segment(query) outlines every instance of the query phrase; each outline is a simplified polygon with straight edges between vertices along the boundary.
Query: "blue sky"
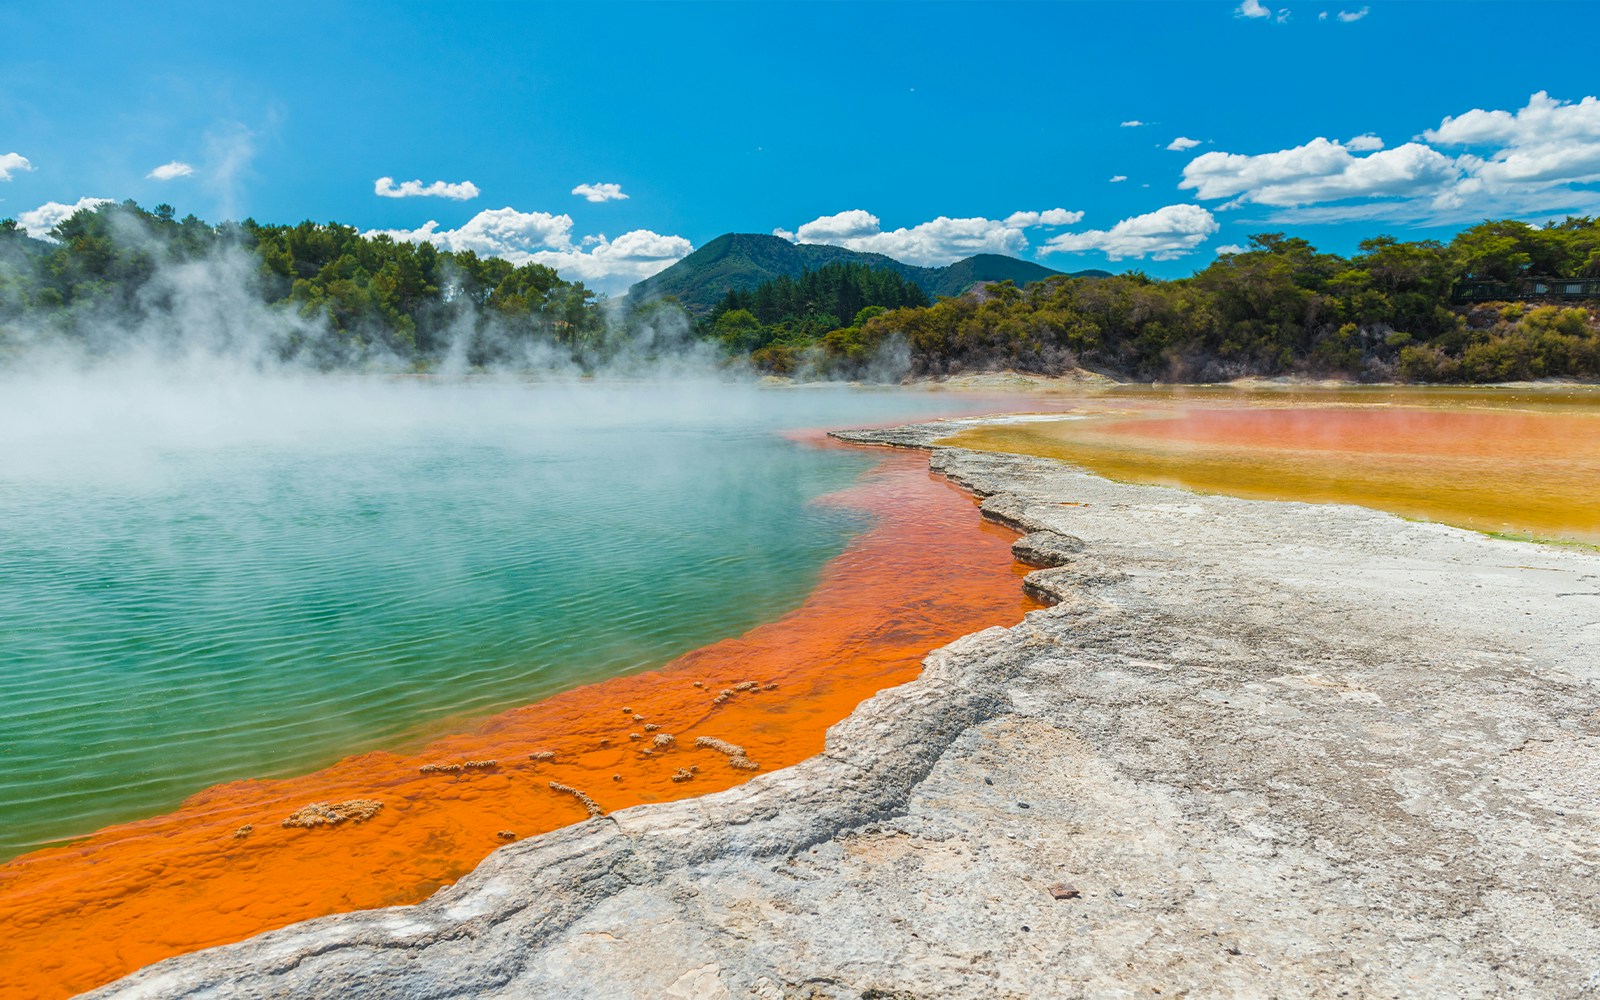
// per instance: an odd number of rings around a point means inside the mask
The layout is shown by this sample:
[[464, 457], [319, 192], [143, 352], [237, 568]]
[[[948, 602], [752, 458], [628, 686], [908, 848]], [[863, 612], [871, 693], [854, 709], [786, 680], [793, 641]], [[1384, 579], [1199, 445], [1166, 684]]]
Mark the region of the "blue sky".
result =
[[1342, 253], [1367, 235], [1443, 236], [1484, 217], [1546, 218], [1600, 210], [1599, 84], [1580, 41], [1600, 35], [1600, 4], [1196, 1], [1182, 3], [934, 4], [292, 4], [0, 4], [0, 35], [10, 40], [0, 77], [0, 215], [44, 224], [87, 197], [166, 202], [207, 219], [332, 220], [545, 263], [613, 292], [726, 231], [776, 232], [937, 264], [988, 249], [1070, 270], [1096, 266], [1185, 276], [1260, 230], [1289, 230]]

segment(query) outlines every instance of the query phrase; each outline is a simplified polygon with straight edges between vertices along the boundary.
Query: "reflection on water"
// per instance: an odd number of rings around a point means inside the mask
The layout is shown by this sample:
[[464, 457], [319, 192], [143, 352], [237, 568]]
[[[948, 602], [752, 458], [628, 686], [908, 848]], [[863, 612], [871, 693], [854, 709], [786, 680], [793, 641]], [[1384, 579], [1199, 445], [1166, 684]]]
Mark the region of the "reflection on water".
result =
[[1600, 544], [1600, 393], [1586, 386], [1540, 389], [1276, 388], [1246, 390], [1233, 387], [1149, 390], [1121, 387], [1078, 400], [1073, 419], [977, 428], [957, 435], [947, 443], [1059, 458], [1118, 480], [1170, 485], [1249, 498], [1354, 504], [1509, 536]]

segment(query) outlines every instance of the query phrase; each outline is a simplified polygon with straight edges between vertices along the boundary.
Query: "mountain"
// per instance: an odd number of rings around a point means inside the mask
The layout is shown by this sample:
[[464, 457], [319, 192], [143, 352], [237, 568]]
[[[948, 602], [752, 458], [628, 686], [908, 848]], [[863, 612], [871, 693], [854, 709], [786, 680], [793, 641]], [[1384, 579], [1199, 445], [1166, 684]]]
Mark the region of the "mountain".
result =
[[[939, 295], [948, 296], [960, 295], [975, 284], [1011, 280], [1020, 287], [1062, 273], [1031, 262], [994, 254], [979, 254], [956, 262], [942, 268], [916, 269], [928, 272], [930, 278], [926, 281], [912, 277], [931, 296]], [[1073, 272], [1072, 277], [1098, 277], [1109, 276], [1109, 272], [1097, 271]]]
[[[731, 288], [746, 292], [780, 276], [796, 277], [835, 262], [851, 262], [894, 271], [919, 286], [931, 296], [959, 295], [976, 283], [1010, 280], [1022, 285], [1063, 273], [1029, 262], [994, 254], [979, 254], [940, 268], [912, 266], [880, 254], [858, 252], [830, 245], [793, 243], [776, 236], [760, 234], [726, 234], [711, 241], [667, 269], [630, 287], [629, 297], [634, 303], [673, 295], [694, 313], [710, 310]], [[1105, 271], [1084, 271], [1071, 274], [1076, 277], [1108, 277]]]

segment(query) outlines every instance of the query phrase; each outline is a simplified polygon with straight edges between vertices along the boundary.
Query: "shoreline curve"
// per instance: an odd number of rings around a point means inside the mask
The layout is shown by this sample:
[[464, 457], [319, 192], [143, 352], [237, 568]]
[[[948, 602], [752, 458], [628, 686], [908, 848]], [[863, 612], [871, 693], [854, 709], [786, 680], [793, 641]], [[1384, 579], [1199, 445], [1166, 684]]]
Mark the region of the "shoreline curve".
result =
[[[1012, 627], [977, 631], [929, 654], [917, 679], [878, 693], [829, 730], [822, 754], [712, 796], [627, 809], [501, 849], [460, 882], [418, 906], [327, 917], [147, 968], [91, 997], [296, 996], [350, 991], [391, 996], [738, 996], [1232, 994], [1580, 995], [1600, 981], [1600, 905], [1591, 888], [1600, 863], [1600, 555], [1508, 541], [1353, 507], [1253, 501], [1111, 482], [1048, 460], [933, 447], [931, 467], [981, 496], [986, 517], [1027, 530], [1058, 565], [1033, 571], [1027, 584], [1059, 602]], [[940, 423], [838, 436], [864, 443], [926, 448], [950, 430]]]

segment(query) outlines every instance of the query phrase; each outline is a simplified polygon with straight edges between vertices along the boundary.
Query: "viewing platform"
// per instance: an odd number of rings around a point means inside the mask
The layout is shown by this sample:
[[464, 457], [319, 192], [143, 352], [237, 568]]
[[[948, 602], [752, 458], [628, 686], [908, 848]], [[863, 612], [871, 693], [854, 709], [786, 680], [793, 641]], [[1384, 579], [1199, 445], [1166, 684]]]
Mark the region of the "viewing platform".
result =
[[1600, 298], [1600, 278], [1570, 279], [1533, 278], [1510, 282], [1484, 281], [1466, 281], [1458, 283], [1452, 291], [1452, 301], [1458, 303], [1502, 301], [1570, 301]]

